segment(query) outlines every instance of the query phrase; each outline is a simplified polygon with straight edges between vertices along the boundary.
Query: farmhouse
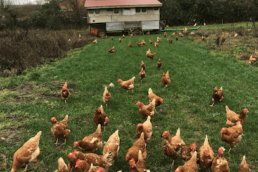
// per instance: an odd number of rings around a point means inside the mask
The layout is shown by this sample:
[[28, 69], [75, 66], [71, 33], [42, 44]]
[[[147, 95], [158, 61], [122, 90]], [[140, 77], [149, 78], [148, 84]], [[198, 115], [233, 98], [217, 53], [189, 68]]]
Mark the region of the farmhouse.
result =
[[91, 33], [94, 33], [100, 36], [105, 36], [107, 31], [125, 31], [130, 29], [149, 30], [162, 30], [165, 24], [160, 22], [160, 7], [163, 5], [157, 0], [100, 0], [102, 1], [96, 0], [86, 0], [85, 5], [87, 9], [87, 21], [90, 26]]

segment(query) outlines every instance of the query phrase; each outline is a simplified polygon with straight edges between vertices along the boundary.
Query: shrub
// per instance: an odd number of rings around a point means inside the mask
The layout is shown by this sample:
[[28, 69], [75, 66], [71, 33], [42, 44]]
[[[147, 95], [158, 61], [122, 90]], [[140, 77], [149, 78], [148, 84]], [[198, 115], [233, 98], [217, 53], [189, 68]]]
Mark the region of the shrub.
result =
[[37, 13], [32, 14], [31, 19], [32, 25], [35, 27], [39, 27], [44, 28], [47, 24], [48, 17], [45, 13], [39, 12], [35, 12]]

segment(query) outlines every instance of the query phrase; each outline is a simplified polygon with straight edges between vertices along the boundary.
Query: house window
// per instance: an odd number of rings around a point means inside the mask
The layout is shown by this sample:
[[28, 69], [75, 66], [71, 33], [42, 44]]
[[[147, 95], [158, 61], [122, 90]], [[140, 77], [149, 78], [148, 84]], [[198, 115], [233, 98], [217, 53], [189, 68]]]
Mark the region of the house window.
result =
[[114, 9], [114, 13], [116, 14], [119, 13], [119, 9]]
[[96, 14], [100, 14], [100, 9], [96, 9], [95, 12]]
[[159, 8], [158, 7], [154, 7], [154, 10], [159, 10]]
[[142, 8], [142, 12], [146, 12], [146, 8], [144, 8], [146, 7]]
[[140, 9], [142, 8], [136, 8], [136, 12], [140, 12]]
[[94, 12], [95, 11], [90, 9], [88, 10], [89, 14], [93, 14]]

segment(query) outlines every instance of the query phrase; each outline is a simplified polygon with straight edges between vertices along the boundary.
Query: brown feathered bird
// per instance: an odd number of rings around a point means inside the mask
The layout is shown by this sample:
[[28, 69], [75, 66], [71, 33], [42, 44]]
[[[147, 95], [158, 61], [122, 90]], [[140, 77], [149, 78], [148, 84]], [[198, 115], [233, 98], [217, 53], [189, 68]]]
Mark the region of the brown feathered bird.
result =
[[154, 57], [156, 53], [154, 53], [152, 54], [150, 50], [150, 48], [146, 53], [147, 58], [149, 58], [153, 60]]
[[218, 153], [216, 157], [214, 159], [211, 167], [211, 171], [214, 172], [230, 172], [229, 165], [228, 160], [227, 162], [227, 158], [226, 160], [224, 156], [224, 150], [225, 150], [222, 146], [218, 151]]
[[155, 42], [155, 47], [158, 47], [159, 45], [159, 43]]
[[142, 43], [140, 43], [136, 42], [136, 43], [138, 46], [139, 47], [143, 46], [142, 45]]
[[183, 165], [184, 166], [180, 166], [174, 171], [177, 172], [187, 172], [185, 171], [194, 172], [198, 172], [198, 166], [196, 162], [197, 160], [197, 153], [196, 150], [193, 154], [193, 155], [190, 160]]
[[231, 149], [235, 147], [237, 143], [241, 140], [242, 134], [243, 133], [242, 126], [239, 120], [237, 123], [238, 124], [234, 126], [229, 128], [222, 128], [221, 131], [221, 140], [229, 144], [230, 146], [229, 153]]
[[119, 42], [121, 43], [121, 38], [119, 38]]
[[123, 33], [123, 38], [125, 38], [125, 35]]
[[149, 40], [149, 43], [152, 44], [153, 43], [153, 39]]
[[107, 38], [107, 35], [101, 38], [105, 39]]
[[141, 80], [142, 83], [142, 78], [143, 80], [146, 76], [145, 72], [143, 68], [141, 68], [141, 72], [140, 70], [139, 76]]
[[184, 142], [181, 139], [180, 132], [180, 128], [178, 128], [176, 135], [173, 137], [172, 138], [169, 132], [170, 131], [164, 131], [162, 135], [163, 138], [164, 136], [164, 140], [163, 144], [162, 149], [163, 154], [173, 159], [173, 163], [171, 165], [172, 168], [174, 166], [174, 162], [181, 154], [181, 144]]
[[162, 63], [160, 59], [160, 57], [157, 63], [157, 66], [160, 70], [162, 67]]
[[83, 138], [82, 140], [78, 141], [74, 141], [74, 147], [80, 146], [79, 147], [82, 151], [86, 151], [95, 152], [101, 148], [103, 143], [102, 142], [102, 136], [101, 129], [101, 125], [99, 124], [95, 132], [92, 134]]
[[68, 99], [68, 98], [70, 94], [69, 89], [67, 87], [67, 82], [65, 82], [65, 83], [61, 90], [61, 96], [65, 101], [66, 104]]
[[163, 73], [161, 81], [165, 86], [166, 88], [170, 83], [171, 81], [169, 76], [169, 72], [168, 70], [166, 74], [164, 73]]
[[69, 172], [69, 170], [67, 166], [62, 157], [61, 156], [58, 160], [58, 170], [53, 171], [55, 172]]
[[132, 46], [131, 41], [129, 41], [128, 45], [129, 47], [133, 47], [133, 44]]
[[201, 40], [204, 41], [205, 39], [204, 35], [203, 37], [202, 35]]
[[108, 90], [107, 88], [110, 87], [114, 87], [114, 84], [112, 83], [111, 82], [109, 86], [105, 86], [104, 85], [105, 89], [103, 93], [103, 100], [107, 107], [107, 105], [108, 101], [111, 100], [111, 95]]
[[145, 66], [143, 60], [140, 65], [140, 70], [142, 67], [144, 71], [146, 67]]
[[145, 41], [143, 39], [141, 43], [143, 44], [141, 45], [145, 45]]
[[39, 143], [40, 137], [42, 133], [42, 131], [39, 131], [34, 137], [30, 138], [27, 142], [23, 144], [23, 146], [17, 150], [14, 154], [13, 159], [13, 164], [10, 172], [16, 172], [25, 162], [26, 166], [24, 171], [27, 171], [28, 164], [31, 162], [35, 162], [37, 163], [37, 167], [39, 166], [38, 163], [37, 157], [39, 156], [40, 152]]
[[131, 33], [130, 37], [131, 35], [131, 39], [133, 37], [133, 33]]
[[165, 31], [164, 33], [164, 37], [167, 37], [167, 33]]
[[111, 40], [113, 40], [113, 36], [111, 36]]
[[178, 41], [178, 37], [176, 35], [176, 41]]
[[104, 132], [105, 130], [105, 126], [108, 124], [109, 120], [109, 119], [103, 109], [103, 108], [102, 104], [98, 109], [96, 109], [93, 119], [94, 119], [94, 122], [96, 125], [101, 124], [99, 125], [104, 126]]
[[114, 45], [112, 48], [107, 51], [107, 52], [114, 53]]
[[199, 161], [199, 165], [202, 170], [202, 171], [206, 171], [211, 167], [213, 159], [214, 159], [214, 153], [212, 149], [209, 144], [208, 140], [208, 136], [206, 134], [206, 137], [204, 143], [200, 148], [197, 155]]
[[169, 43], [173, 43], [173, 40], [171, 39], [167, 39]]
[[67, 122], [68, 118], [68, 115], [66, 115], [64, 119], [62, 121], [58, 122], [55, 117], [52, 117], [51, 120], [52, 125], [51, 132], [56, 139], [57, 139], [55, 144], [57, 145], [58, 143], [58, 139], [64, 139], [65, 141], [63, 144], [67, 144], [66, 143], [66, 139], [70, 134], [70, 129], [69, 131]]
[[240, 166], [240, 167], [237, 172], [251, 172], [251, 171], [245, 159], [245, 157], [244, 155]]
[[221, 86], [219, 90], [217, 90], [217, 87], [215, 87], [212, 94], [212, 105], [209, 105], [212, 107], [216, 101], [220, 102], [223, 101], [224, 97], [223, 96], [223, 89]]
[[159, 106], [163, 103], [163, 99], [160, 97], [154, 94], [151, 88], [149, 88], [148, 94], [149, 100], [151, 103], [154, 98], [155, 100], [155, 108]]
[[141, 150], [143, 154], [143, 159], [146, 159], [147, 157], [146, 144], [144, 138], [144, 133], [142, 132], [140, 137], [127, 152], [126, 157], [126, 161], [131, 160], [132, 158], [136, 161], [138, 161], [138, 156], [139, 150]]
[[175, 31], [174, 33], [171, 33], [171, 36], [174, 36], [175, 35]]
[[97, 42], [97, 39], [93, 41], [94, 44], [98, 43]]

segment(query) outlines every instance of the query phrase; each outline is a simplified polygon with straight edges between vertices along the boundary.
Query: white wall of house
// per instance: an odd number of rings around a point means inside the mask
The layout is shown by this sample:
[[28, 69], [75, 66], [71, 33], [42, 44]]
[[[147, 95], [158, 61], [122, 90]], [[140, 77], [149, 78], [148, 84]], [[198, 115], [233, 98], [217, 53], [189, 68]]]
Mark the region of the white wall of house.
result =
[[48, 0], [3, 0], [3, 4], [4, 6], [9, 5], [29, 5], [27, 4], [36, 5], [41, 5], [45, 3], [48, 3]]
[[125, 8], [117, 9], [119, 8], [111, 9], [88, 9], [88, 23], [97, 23], [116, 22], [137, 21], [149, 21], [160, 20], [160, 12], [158, 7], [156, 8], [151, 8], [147, 7], [149, 8]]

